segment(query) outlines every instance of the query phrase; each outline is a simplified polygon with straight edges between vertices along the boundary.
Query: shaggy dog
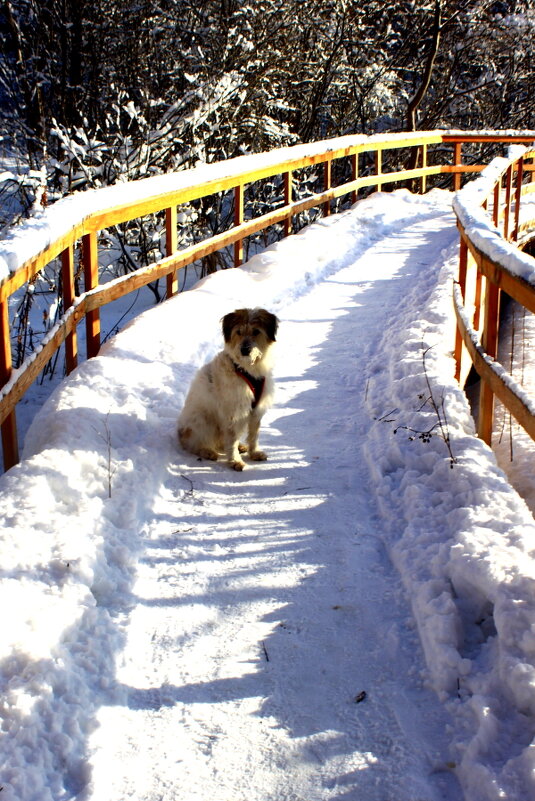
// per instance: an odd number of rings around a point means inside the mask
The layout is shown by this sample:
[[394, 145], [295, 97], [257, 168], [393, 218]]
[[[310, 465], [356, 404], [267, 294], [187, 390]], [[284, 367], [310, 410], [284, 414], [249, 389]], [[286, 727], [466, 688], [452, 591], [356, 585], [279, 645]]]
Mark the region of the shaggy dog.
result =
[[[178, 435], [180, 443], [184, 449], [205, 459], [216, 460], [223, 453], [230, 467], [241, 471], [245, 466], [240, 454], [246, 452], [252, 460], [262, 461], [268, 457], [258, 447], [258, 434], [262, 416], [271, 404], [273, 392], [270, 354], [271, 346], [275, 342], [278, 325], [278, 317], [263, 309], [238, 309], [222, 318], [222, 327], [225, 344], [224, 348], [214, 359], [199, 370], [193, 380], [178, 422]], [[240, 444], [240, 437], [246, 433], [247, 445]]]

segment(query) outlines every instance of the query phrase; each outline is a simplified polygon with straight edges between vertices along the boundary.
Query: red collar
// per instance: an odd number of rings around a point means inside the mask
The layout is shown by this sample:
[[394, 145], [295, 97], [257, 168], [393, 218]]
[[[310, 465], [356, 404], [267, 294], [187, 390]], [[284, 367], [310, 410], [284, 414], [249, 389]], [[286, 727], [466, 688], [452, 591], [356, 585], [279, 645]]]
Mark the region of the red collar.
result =
[[262, 396], [265, 384], [265, 377], [261, 377], [257, 378], [248, 373], [245, 369], [233, 362], [235, 373], [245, 381], [253, 393], [252, 410], [256, 407]]

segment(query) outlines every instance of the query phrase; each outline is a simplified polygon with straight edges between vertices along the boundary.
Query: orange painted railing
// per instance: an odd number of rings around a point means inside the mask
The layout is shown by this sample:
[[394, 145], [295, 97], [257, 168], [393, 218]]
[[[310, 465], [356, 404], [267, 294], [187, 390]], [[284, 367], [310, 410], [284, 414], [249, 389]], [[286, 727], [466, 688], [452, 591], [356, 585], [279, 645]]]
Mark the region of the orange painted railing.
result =
[[495, 395], [535, 440], [535, 406], [496, 359], [498, 352], [500, 294], [502, 290], [528, 310], [535, 313], [535, 259], [519, 250], [517, 246], [535, 236], [535, 183], [532, 179], [535, 150], [512, 148], [523, 152], [511, 153], [509, 158], [496, 159], [478, 179], [467, 186], [455, 197], [454, 205], [461, 237], [458, 281], [454, 288], [454, 305], [457, 321], [457, 331], [455, 353], [457, 377], [463, 386], [472, 364], [481, 378], [478, 419], [478, 435], [490, 445], [492, 435]]
[[[234, 245], [234, 263], [237, 267], [243, 260], [243, 239], [275, 224], [282, 224], [284, 233], [290, 233], [294, 216], [317, 206], [329, 215], [332, 202], [346, 195], [356, 201], [358, 191], [406, 182], [425, 193], [427, 180], [433, 176], [453, 176], [453, 188], [460, 188], [462, 174], [482, 171], [484, 164], [462, 164], [462, 149], [465, 144], [480, 143], [502, 147], [504, 143], [532, 143], [535, 139], [535, 134], [438, 132], [388, 134], [369, 137], [355, 135], [277, 150], [261, 156], [246, 156], [186, 171], [128, 183], [128, 200], [124, 194], [124, 185], [91, 191], [58, 201], [39, 218], [27, 221], [0, 244], [0, 416], [4, 462], [6, 470], [19, 460], [15, 413], [16, 405], [56, 351], [65, 343], [66, 370], [71, 372], [77, 365], [77, 324], [85, 318], [88, 358], [97, 355], [100, 345], [100, 307], [160, 278], [166, 277], [168, 298], [177, 291], [177, 271], [199, 259], [230, 245]], [[57, 257], [61, 260], [63, 316], [19, 369], [13, 371], [8, 306], [9, 298]], [[99, 234], [106, 228], [164, 210], [166, 219], [166, 257], [153, 264], [99, 286], [98, 263]], [[227, 190], [234, 193], [234, 225], [230, 229], [177, 251], [177, 206]], [[245, 220], [244, 215], [244, 192], [246, 186], [272, 176], [282, 176], [283, 204], [259, 217]], [[321, 164], [323, 171], [323, 190], [294, 201], [292, 189], [297, 179], [295, 171]], [[85, 287], [83, 293], [75, 295], [74, 250], [80, 239]], [[333, 163], [344, 161], [350, 178], [340, 185], [332, 185]], [[373, 154], [373, 167], [361, 170], [361, 155], [369, 161]], [[405, 163], [420, 164], [411, 170], [398, 167]], [[386, 161], [394, 168], [384, 170]]]

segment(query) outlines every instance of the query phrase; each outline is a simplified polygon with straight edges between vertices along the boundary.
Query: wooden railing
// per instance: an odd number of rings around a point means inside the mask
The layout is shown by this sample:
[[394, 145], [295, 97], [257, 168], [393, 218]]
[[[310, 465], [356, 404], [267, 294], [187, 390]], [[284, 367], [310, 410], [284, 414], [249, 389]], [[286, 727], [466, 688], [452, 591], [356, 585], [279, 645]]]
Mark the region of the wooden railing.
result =
[[[100, 307], [165, 276], [168, 298], [177, 291], [177, 271], [199, 259], [230, 245], [234, 245], [234, 265], [242, 263], [244, 238], [275, 224], [282, 224], [285, 235], [291, 231], [293, 217], [311, 208], [321, 207], [323, 214], [329, 214], [332, 202], [346, 195], [356, 201], [358, 191], [406, 182], [424, 192], [427, 180], [433, 176], [453, 176], [453, 188], [460, 188], [463, 173], [482, 171], [484, 164], [462, 164], [462, 147], [468, 143], [532, 143], [535, 134], [513, 134], [496, 132], [492, 134], [448, 133], [438, 131], [409, 134], [389, 134], [369, 137], [351, 136], [278, 150], [259, 156], [247, 156], [190, 170], [84, 193], [58, 201], [40, 217], [27, 221], [0, 244], [0, 419], [5, 470], [14, 465], [19, 459], [15, 414], [16, 405], [56, 351], [65, 343], [66, 371], [71, 372], [77, 365], [77, 324], [85, 318], [87, 357], [96, 356], [100, 346]], [[12, 295], [57, 257], [61, 259], [63, 316], [18, 370], [13, 370], [8, 302]], [[99, 234], [106, 228], [164, 210], [166, 221], [166, 257], [153, 264], [99, 286], [98, 259]], [[177, 206], [227, 190], [234, 193], [234, 224], [232, 228], [188, 247], [177, 249]], [[246, 186], [272, 176], [282, 176], [283, 204], [254, 219], [244, 219], [244, 194]], [[323, 172], [323, 190], [294, 201], [292, 188], [297, 170], [321, 164]], [[76, 296], [74, 278], [75, 246], [81, 239], [84, 291]], [[333, 162], [346, 159], [350, 179], [333, 186]], [[373, 165], [362, 171], [360, 160], [362, 155]], [[407, 169], [398, 166], [408, 163], [420, 165]], [[385, 170], [386, 160], [395, 168]]]
[[453, 202], [461, 237], [458, 281], [454, 286], [454, 305], [457, 321], [457, 330], [455, 352], [457, 378], [463, 386], [473, 364], [481, 380], [478, 416], [478, 436], [491, 445], [495, 395], [535, 440], [535, 405], [496, 359], [498, 352], [500, 294], [502, 290], [528, 310], [535, 313], [535, 259], [519, 250], [517, 246], [535, 235], [535, 185], [532, 168], [535, 151], [512, 147], [511, 157], [494, 160], [478, 179], [460, 191]]

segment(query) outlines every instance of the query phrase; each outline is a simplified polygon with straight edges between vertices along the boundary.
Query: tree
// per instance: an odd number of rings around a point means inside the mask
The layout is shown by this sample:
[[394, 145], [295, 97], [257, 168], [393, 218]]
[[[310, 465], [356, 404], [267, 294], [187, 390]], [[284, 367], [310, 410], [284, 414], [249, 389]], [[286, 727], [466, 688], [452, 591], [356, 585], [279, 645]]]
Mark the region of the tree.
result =
[[395, 0], [387, 6], [379, 0], [219, 0], [91, 0], [4, 0], [0, 14], [0, 30], [8, 46], [0, 60], [1, 118], [5, 129], [11, 130], [34, 168], [47, 165], [49, 200], [73, 190], [190, 166], [198, 163], [346, 133], [445, 127], [533, 127], [535, 114], [529, 93], [533, 78], [535, 15], [528, 0]]

